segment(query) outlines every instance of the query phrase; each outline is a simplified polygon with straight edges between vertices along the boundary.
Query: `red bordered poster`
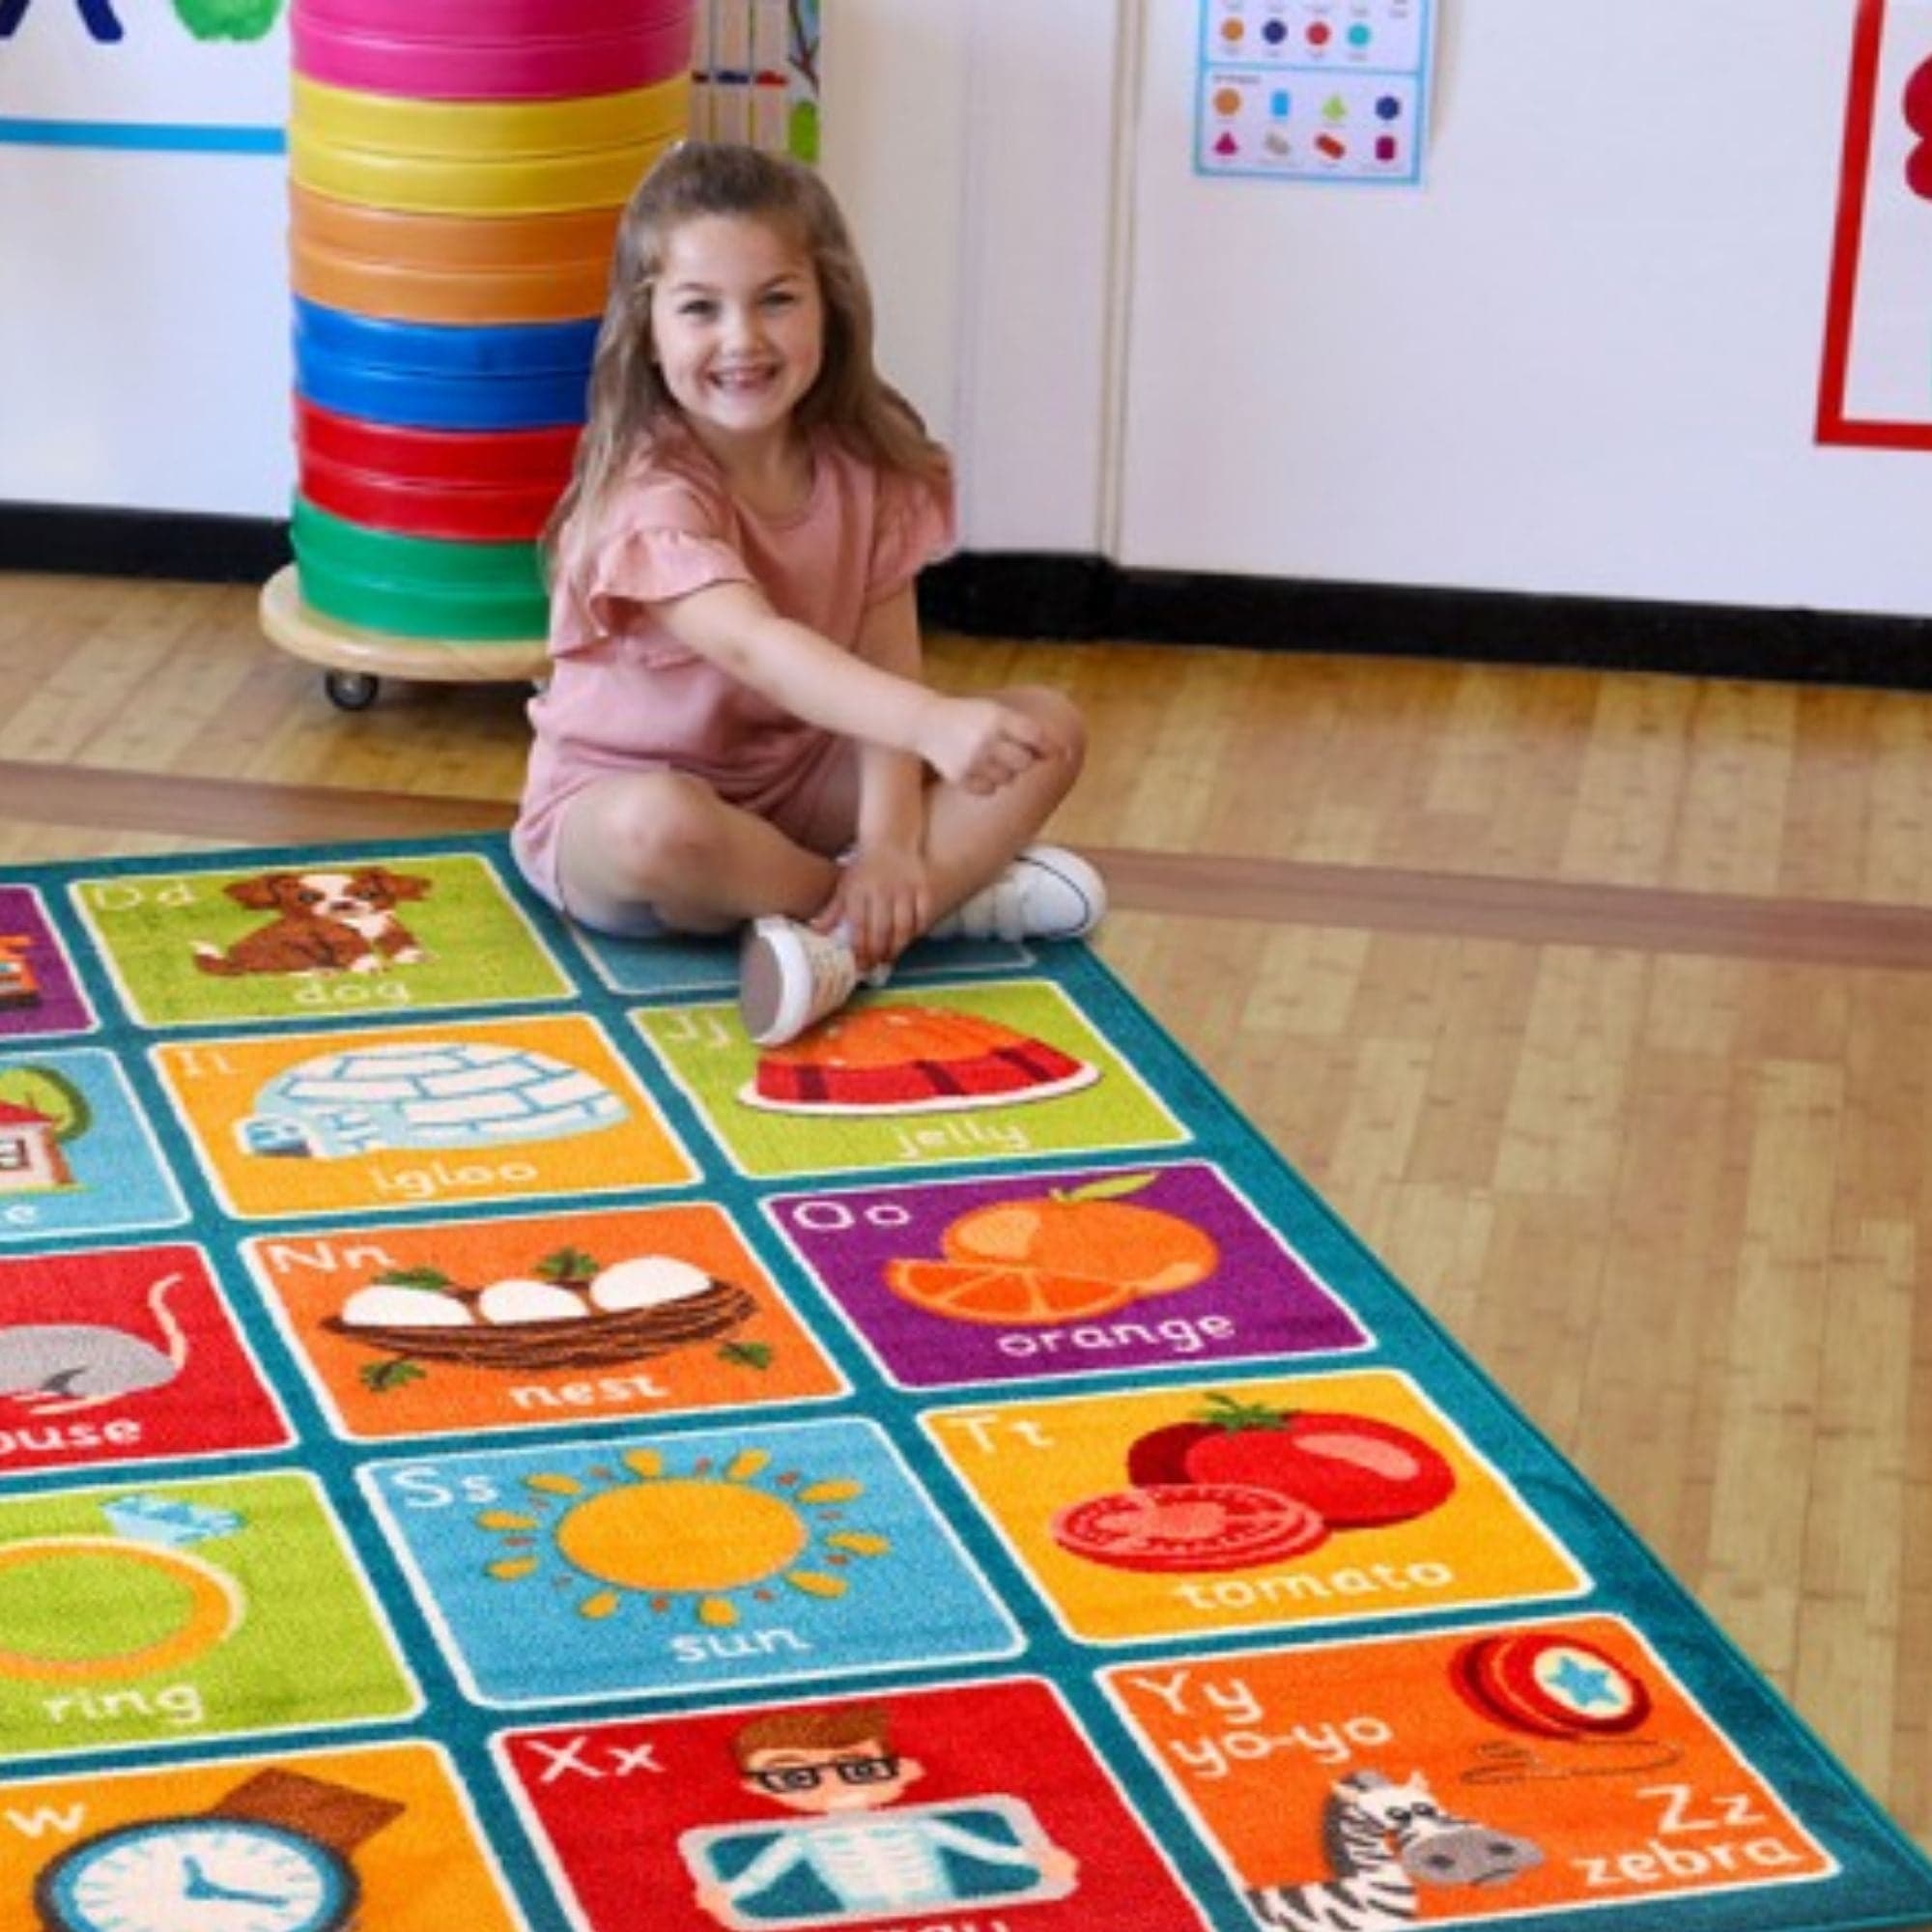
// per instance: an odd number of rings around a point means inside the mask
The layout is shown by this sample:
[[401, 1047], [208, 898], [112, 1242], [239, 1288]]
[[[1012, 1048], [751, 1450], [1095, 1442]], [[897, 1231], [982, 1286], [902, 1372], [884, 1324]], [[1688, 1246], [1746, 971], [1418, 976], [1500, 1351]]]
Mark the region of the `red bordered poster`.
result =
[[1817, 440], [1826, 443], [1932, 450], [1932, 0], [1858, 0], [1817, 423]]

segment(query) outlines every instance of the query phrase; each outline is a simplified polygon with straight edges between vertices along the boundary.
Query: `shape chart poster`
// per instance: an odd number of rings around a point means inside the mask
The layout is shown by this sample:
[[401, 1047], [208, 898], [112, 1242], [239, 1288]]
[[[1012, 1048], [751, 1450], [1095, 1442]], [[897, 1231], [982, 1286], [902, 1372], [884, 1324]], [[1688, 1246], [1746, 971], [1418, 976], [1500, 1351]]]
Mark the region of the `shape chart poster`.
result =
[[1857, 14], [1817, 420], [1820, 443], [1932, 449], [1932, 0], [1860, 0]]
[[1413, 185], [1420, 181], [1433, 64], [1435, 0], [1202, 0], [1195, 118], [1195, 171], [1206, 176]]

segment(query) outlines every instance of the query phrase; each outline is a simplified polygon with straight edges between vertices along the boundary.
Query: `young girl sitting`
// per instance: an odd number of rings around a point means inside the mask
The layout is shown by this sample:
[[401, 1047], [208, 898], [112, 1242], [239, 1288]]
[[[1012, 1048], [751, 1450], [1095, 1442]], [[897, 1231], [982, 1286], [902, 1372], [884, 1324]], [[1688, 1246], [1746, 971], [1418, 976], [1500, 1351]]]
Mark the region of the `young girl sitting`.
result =
[[875, 371], [870, 298], [841, 214], [815, 174], [746, 147], [691, 143], [673, 150], [640, 185], [622, 217], [575, 473], [550, 527], [552, 675], [529, 708], [536, 734], [513, 849], [534, 890], [582, 924], [625, 937], [746, 930], [740, 1006], [753, 1038], [778, 1045], [830, 1010], [922, 934], [1068, 938], [1092, 929], [1105, 904], [1099, 877], [1074, 854], [1028, 843], [1076, 779], [1084, 746], [1079, 713], [1056, 691], [1027, 687], [975, 699], [942, 695], [923, 684], [913, 580], [952, 538], [951, 470], [915, 412]]

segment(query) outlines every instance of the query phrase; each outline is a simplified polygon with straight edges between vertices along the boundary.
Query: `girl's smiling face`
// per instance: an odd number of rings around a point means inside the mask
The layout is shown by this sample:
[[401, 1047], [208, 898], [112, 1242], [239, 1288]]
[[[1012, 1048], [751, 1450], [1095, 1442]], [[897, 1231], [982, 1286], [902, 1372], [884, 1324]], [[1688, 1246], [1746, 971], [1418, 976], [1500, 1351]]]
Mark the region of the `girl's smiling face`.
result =
[[668, 238], [650, 301], [653, 347], [664, 383], [700, 440], [717, 450], [745, 451], [787, 427], [792, 413], [819, 377], [824, 348], [824, 305], [812, 259], [784, 225], [746, 216], [700, 215], [680, 223]]

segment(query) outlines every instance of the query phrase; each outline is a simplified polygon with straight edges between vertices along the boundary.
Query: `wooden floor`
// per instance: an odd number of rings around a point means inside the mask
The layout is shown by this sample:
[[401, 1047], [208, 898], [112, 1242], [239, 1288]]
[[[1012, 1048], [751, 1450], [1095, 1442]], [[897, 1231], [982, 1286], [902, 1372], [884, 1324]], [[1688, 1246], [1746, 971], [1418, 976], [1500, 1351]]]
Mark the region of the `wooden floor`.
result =
[[[963, 688], [1025, 678], [1063, 685], [1088, 708], [1097, 750], [1057, 831], [1103, 858], [1116, 891], [1102, 952], [1231, 1095], [1603, 1491], [1918, 1839], [1932, 1849], [1932, 698], [1623, 675], [1140, 647], [1021, 645], [936, 639], [940, 677]], [[505, 825], [526, 745], [520, 695], [505, 688], [398, 686], [359, 717], [331, 710], [313, 671], [261, 642], [250, 590], [51, 578], [0, 579], [0, 863]]]

